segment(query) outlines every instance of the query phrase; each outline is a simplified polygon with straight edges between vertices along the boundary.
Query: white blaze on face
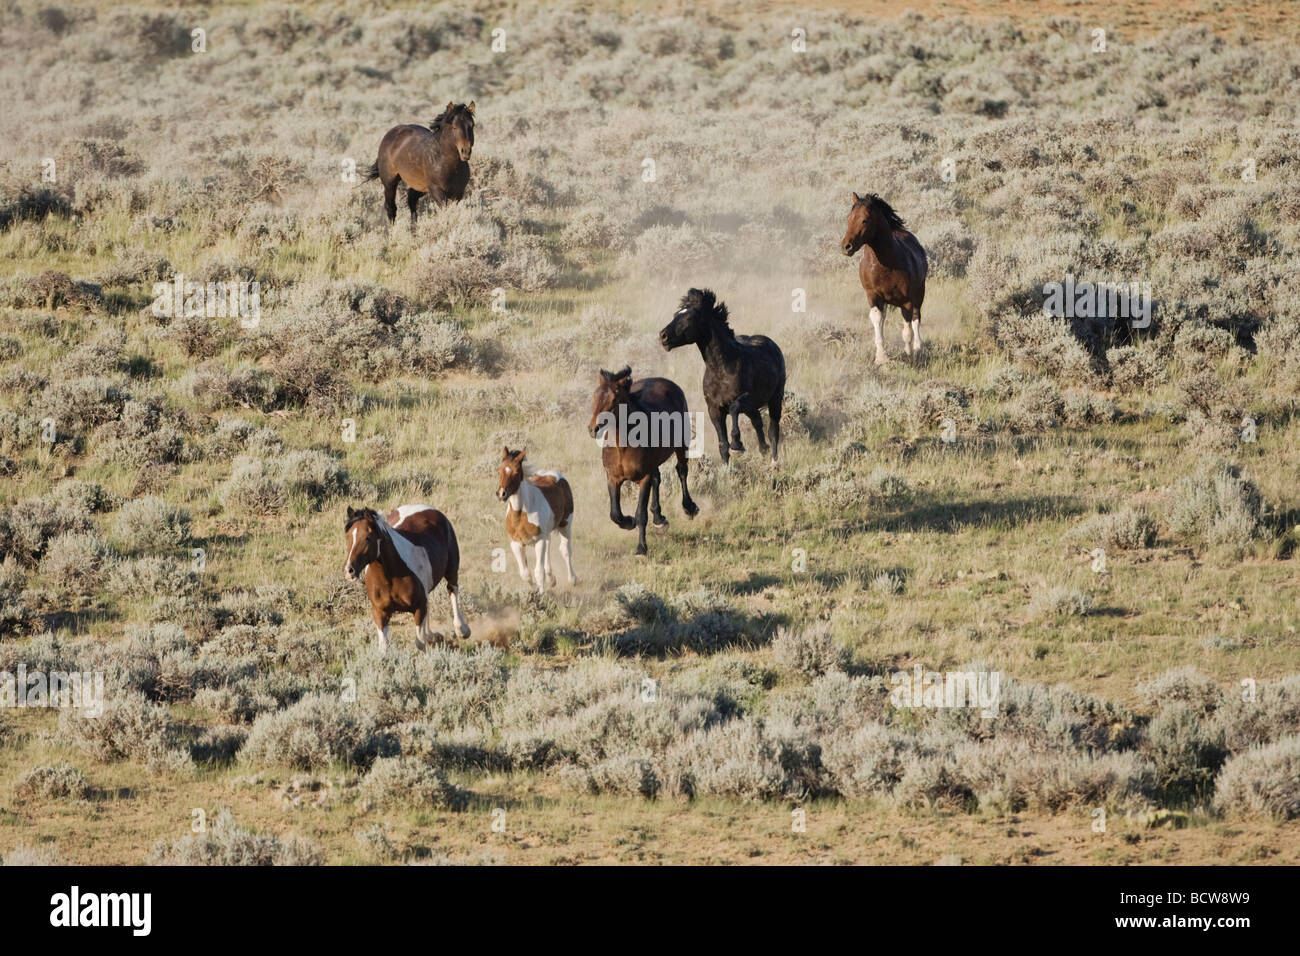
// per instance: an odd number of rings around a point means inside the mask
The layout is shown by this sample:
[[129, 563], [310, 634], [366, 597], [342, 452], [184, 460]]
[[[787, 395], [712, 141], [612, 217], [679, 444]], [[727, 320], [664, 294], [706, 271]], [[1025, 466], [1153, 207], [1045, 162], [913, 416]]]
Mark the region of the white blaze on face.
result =
[[349, 569], [351, 564], [352, 556], [356, 548], [359, 529], [358, 525], [354, 524], [351, 530], [350, 537], [350, 543], [347, 554], [345, 556], [345, 577], [350, 575]]

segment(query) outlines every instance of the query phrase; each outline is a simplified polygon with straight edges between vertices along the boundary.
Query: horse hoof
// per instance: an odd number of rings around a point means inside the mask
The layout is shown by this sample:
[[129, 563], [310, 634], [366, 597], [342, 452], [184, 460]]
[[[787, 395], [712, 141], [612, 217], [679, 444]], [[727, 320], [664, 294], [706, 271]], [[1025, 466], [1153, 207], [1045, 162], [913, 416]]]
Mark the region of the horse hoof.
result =
[[653, 517], [653, 523], [657, 526], [666, 527], [669, 523], [665, 517], [661, 515], [658, 515]]
[[683, 503], [683, 511], [687, 516], [692, 518], [698, 514], [699, 510], [697, 505], [693, 501], [689, 502]]
[[644, 557], [648, 555], [648, 549], [644, 546], [639, 546], [636, 550], [635, 555], [639, 557]]
[[875, 362], [876, 366], [882, 366], [886, 365], [888, 360], [885, 356], [881, 355], [876, 357]]
[[742, 453], [746, 450], [740, 440], [734, 440], [730, 445], [730, 450], [734, 452]]
[[625, 516], [615, 522], [619, 527], [625, 530], [631, 530], [637, 527], [635, 519]]

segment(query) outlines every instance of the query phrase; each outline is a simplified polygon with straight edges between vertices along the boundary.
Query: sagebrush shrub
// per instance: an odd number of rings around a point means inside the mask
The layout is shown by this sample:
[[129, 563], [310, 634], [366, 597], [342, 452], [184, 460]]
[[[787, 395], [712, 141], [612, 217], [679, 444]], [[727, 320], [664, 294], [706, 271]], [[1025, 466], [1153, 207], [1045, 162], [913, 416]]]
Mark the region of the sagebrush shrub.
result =
[[403, 756], [378, 758], [361, 782], [360, 791], [362, 798], [381, 808], [402, 807], [450, 810], [464, 809], [468, 794], [448, 781], [443, 771], [431, 767], [421, 761]]
[[34, 767], [20, 774], [15, 784], [14, 793], [20, 799], [30, 799], [38, 797], [84, 799], [89, 795], [91, 788], [83, 773], [78, 769], [65, 762], [55, 765], [42, 765]]
[[772, 643], [773, 656], [779, 665], [809, 677], [819, 676], [831, 670], [843, 669], [849, 656], [845, 649], [839, 646], [829, 628], [823, 625], [796, 631], [780, 628]]
[[153, 846], [146, 861], [152, 866], [313, 866], [324, 864], [324, 855], [320, 847], [310, 840], [294, 836], [284, 839], [271, 835], [261, 834], [237, 825], [229, 809], [222, 809], [200, 834], [190, 834], [171, 842], [161, 840]]
[[128, 552], [176, 552], [189, 541], [191, 530], [191, 516], [185, 508], [173, 506], [156, 497], [147, 496], [127, 501], [114, 519], [113, 530], [119, 544]]
[[355, 703], [344, 702], [336, 695], [310, 693], [285, 710], [263, 714], [255, 720], [248, 738], [240, 753], [241, 759], [259, 764], [288, 766], [304, 770], [324, 768], [335, 762], [365, 767], [391, 747], [390, 739], [377, 730], [372, 719]]
[[1228, 759], [1218, 774], [1213, 801], [1214, 806], [1219, 812], [1287, 820], [1300, 817], [1300, 736], [1291, 735], [1264, 746], [1250, 748]]

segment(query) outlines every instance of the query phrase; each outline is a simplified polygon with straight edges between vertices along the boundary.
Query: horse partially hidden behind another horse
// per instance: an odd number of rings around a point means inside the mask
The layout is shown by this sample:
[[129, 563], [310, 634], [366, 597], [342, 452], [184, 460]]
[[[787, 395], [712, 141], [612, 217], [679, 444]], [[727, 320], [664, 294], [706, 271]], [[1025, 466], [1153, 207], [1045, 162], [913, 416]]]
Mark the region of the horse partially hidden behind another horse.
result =
[[[766, 336], [735, 335], [729, 325], [726, 305], [716, 301], [713, 291], [692, 288], [687, 292], [672, 320], [659, 334], [661, 344], [668, 351], [685, 344], [697, 344], [705, 364], [703, 390], [709, 416], [717, 433], [720, 454], [724, 463], [729, 463], [731, 450], [743, 452], [738, 416], [743, 412], [754, 426], [761, 451], [766, 454], [768, 449], [760, 414], [761, 407], [768, 407], [772, 435], [771, 456], [774, 462], [778, 456], [780, 424], [786, 379], [785, 360], [779, 347]], [[729, 414], [732, 420], [730, 444], [727, 437], [726, 419]]]
[[382, 138], [376, 163], [369, 170], [365, 181], [380, 179], [385, 191], [385, 210], [390, 223], [396, 219], [396, 191], [399, 183], [405, 183], [412, 229], [415, 225], [418, 199], [427, 194], [438, 204], [462, 200], [470, 177], [469, 163], [474, 143], [474, 102], [467, 104], [449, 103], [443, 113], [426, 127], [412, 124], [394, 127]]
[[[611, 520], [622, 529], [639, 529], [637, 555], [647, 554], [646, 537], [647, 510], [651, 511], [655, 525], [664, 526], [668, 523], [660, 508], [660, 465], [673, 455], [677, 456], [676, 470], [682, 488], [682, 509], [689, 518], [699, 513], [687, 487], [687, 453], [691, 440], [691, 424], [684, 391], [672, 381], [662, 378], [649, 378], [632, 381], [630, 367], [614, 373], [602, 370], [594, 395], [589, 433], [602, 441], [602, 462], [606, 470]], [[625, 516], [621, 510], [620, 489], [626, 480], [638, 483], [640, 490], [635, 519]]]
[[507, 502], [506, 529], [521, 578], [527, 583], [529, 575], [525, 558], [525, 547], [530, 544], [535, 544], [535, 567], [532, 580], [540, 594], [547, 584], [554, 587], [556, 582], [551, 570], [549, 535], [558, 531], [560, 553], [565, 562], [570, 586], [574, 586], [579, 582], [573, 567], [571, 535], [574, 508], [571, 488], [562, 474], [549, 471], [537, 471], [525, 462], [526, 449], [515, 452], [503, 446], [499, 477], [498, 499]]
[[441, 634], [430, 634], [427, 624], [429, 598], [439, 582], [445, 579], [450, 597], [453, 629], [464, 638], [470, 637], [470, 630], [460, 612], [457, 593], [460, 556], [455, 532], [444, 514], [426, 505], [403, 505], [382, 517], [372, 508], [348, 509], [344, 527], [348, 548], [344, 568], [345, 576], [350, 580], [363, 579], [370, 602], [381, 649], [388, 649], [388, 622], [394, 612], [412, 612], [415, 616], [417, 649], [425, 650], [427, 637], [442, 641]]
[[842, 242], [842, 251], [849, 257], [866, 246], [859, 267], [859, 278], [868, 298], [875, 339], [876, 365], [885, 364], [887, 360], [882, 333], [885, 308], [891, 304], [902, 311], [904, 354], [918, 359], [921, 352], [920, 323], [928, 266], [926, 254], [916, 237], [904, 227], [903, 221], [887, 202], [874, 194], [861, 197], [853, 192], [853, 205], [848, 215], [846, 232]]

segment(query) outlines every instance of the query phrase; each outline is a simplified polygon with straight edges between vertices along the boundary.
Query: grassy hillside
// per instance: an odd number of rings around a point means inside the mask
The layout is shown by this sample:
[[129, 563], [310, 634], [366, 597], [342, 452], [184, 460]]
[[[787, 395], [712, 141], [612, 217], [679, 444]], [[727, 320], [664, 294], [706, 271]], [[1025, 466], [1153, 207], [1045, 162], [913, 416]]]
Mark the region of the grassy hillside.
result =
[[[1281, 41], [1220, 39], [1202, 28], [1094, 39], [1092, 19], [986, 20], [767, 13], [744, 22], [514, 5], [118, 7], [18, 3], [0, 7], [1, 72], [12, 143], [0, 167], [0, 671], [103, 673], [106, 711], [0, 708], [0, 855], [11, 861], [542, 862], [1300, 862], [1300, 678], [1296, 572], [1300, 290], [1296, 54]], [[699, 354], [662, 351], [655, 337], [690, 286], [714, 289], [740, 332], [768, 334], [783, 347], [790, 371], [781, 464], [748, 451], [723, 469], [709, 437], [688, 478], [702, 514], [688, 521], [665, 468], [666, 529], [652, 529], [648, 558], [608, 519], [598, 450], [586, 432], [599, 367], [672, 377], [702, 409]], [[395, 652], [377, 653], [365, 595], [342, 575], [346, 506], [438, 506], [457, 528], [470, 639], [417, 656], [409, 617], [394, 620]], [[890, 364], [878, 368], [855, 264], [838, 252], [852, 191], [882, 194], [930, 253], [922, 362], [903, 360], [897, 312], [887, 321]], [[463, 203], [387, 226], [379, 184], [355, 182], [392, 124], [430, 121], [448, 100], [477, 103], [472, 192]], [[495, 469], [505, 444], [572, 482], [579, 588], [531, 595], [509, 563]], [[1043, 316], [1043, 284], [1066, 278], [1149, 283], [1158, 308], [1152, 329], [1134, 334]], [[915, 669], [1001, 674], [999, 715], [891, 703], [896, 676]], [[154, 315], [155, 283], [258, 282], [259, 319]]]

